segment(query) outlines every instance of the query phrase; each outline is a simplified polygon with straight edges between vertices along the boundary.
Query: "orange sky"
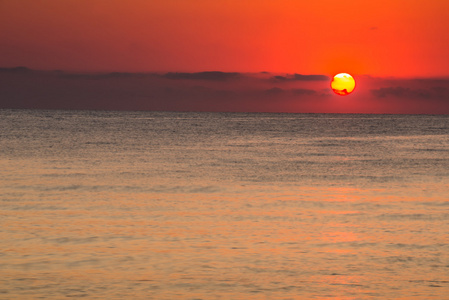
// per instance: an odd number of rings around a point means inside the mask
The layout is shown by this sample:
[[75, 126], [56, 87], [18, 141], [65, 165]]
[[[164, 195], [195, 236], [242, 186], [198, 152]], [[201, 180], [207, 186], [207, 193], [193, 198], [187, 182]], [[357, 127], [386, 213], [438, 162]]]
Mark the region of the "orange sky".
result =
[[0, 67], [26, 66], [37, 69], [60, 69], [94, 71], [206, 71], [211, 70], [249, 72], [265, 71], [331, 75], [340, 72], [378, 76], [419, 77], [449, 76], [449, 0], [382, 0], [346, 1], [324, 0], [305, 1], [293, 0], [213, 0], [47, 0], [0, 0]]

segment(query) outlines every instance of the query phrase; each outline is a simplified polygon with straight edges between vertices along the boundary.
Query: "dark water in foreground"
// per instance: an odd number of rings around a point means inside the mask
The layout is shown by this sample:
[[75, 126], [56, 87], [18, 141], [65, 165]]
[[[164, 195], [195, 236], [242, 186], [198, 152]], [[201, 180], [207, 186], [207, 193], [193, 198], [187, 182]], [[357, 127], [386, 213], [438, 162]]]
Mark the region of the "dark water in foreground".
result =
[[449, 287], [449, 116], [336, 115], [292, 114], [249, 114], [0, 110], [0, 299], [35, 299], [39, 298], [138, 299], [448, 299]]

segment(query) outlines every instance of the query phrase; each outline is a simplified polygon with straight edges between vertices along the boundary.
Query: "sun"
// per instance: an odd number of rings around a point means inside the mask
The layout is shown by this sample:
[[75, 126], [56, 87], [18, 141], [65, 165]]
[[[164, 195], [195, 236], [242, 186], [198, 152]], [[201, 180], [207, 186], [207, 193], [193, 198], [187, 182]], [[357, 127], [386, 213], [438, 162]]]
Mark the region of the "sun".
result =
[[344, 96], [349, 94], [352, 93], [355, 87], [355, 81], [353, 77], [349, 74], [345, 73], [340, 73], [336, 75], [332, 79], [331, 83], [331, 87], [334, 92], [338, 95]]

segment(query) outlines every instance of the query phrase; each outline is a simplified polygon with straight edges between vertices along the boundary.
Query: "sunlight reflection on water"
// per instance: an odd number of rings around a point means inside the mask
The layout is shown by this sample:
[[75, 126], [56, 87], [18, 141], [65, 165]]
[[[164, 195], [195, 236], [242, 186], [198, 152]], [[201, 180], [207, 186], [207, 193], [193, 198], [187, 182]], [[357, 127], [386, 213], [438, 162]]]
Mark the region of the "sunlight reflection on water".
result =
[[[387, 116], [327, 115], [152, 113], [33, 111], [1, 111], [2, 136], [0, 154], [1, 211], [0, 298], [59, 298], [63, 297], [161, 299], [443, 299], [449, 290], [449, 221], [449, 171], [449, 140], [445, 132], [449, 129], [449, 118], [440, 116]], [[434, 132], [435, 124], [442, 130]]]

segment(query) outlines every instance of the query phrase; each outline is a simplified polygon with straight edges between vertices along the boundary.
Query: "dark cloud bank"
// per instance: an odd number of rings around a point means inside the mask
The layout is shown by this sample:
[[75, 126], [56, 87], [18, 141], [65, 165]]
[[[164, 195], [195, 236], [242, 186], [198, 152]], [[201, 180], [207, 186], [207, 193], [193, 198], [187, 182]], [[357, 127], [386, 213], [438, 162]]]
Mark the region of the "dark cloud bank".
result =
[[0, 68], [0, 108], [51, 109], [143, 110], [196, 111], [274, 112], [341, 113], [426, 113], [449, 114], [449, 80], [440, 79], [410, 80], [387, 80], [365, 76], [358, 77], [356, 92], [346, 97], [341, 97], [333, 94], [329, 87], [330, 77], [323, 75], [252, 73], [222, 72], [218, 71], [187, 73], [129, 73], [123, 72], [101, 73], [81, 73], [58, 71], [37, 71], [22, 67], [15, 68]]
[[449, 98], [449, 88], [442, 86], [434, 86], [426, 89], [424, 88], [415, 89], [406, 87], [397, 86], [395, 87], [385, 87], [371, 90], [372, 94], [376, 97], [381, 98], [392, 97], [414, 99], [438, 99], [443, 100]]

